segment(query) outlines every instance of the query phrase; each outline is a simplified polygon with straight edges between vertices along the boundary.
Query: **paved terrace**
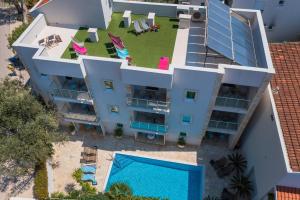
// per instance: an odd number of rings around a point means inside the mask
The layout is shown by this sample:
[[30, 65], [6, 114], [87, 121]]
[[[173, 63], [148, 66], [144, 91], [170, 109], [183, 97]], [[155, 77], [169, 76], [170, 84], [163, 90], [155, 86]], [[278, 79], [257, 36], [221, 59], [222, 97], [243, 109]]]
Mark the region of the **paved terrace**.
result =
[[218, 159], [223, 156], [229, 154], [230, 152], [224, 143], [210, 141], [206, 141], [199, 147], [187, 147], [183, 149], [179, 149], [176, 145], [168, 144], [164, 146], [152, 145], [135, 142], [132, 137], [124, 137], [121, 139], [116, 139], [111, 136], [106, 136], [104, 137], [92, 132], [81, 131], [81, 132], [71, 136], [70, 141], [66, 142], [62, 145], [55, 145], [55, 154], [53, 157], [53, 162], [59, 163], [59, 167], [53, 169], [53, 179], [54, 177], [53, 191], [58, 191], [65, 192], [65, 188], [67, 184], [76, 184], [72, 178], [71, 175], [75, 169], [81, 166], [80, 161], [84, 146], [98, 146], [98, 151], [97, 164], [96, 179], [98, 183], [97, 189], [101, 191], [103, 189], [106, 177], [109, 172], [109, 167], [111, 163], [112, 157], [115, 152], [120, 152], [153, 157], [168, 160], [172, 160], [192, 163], [203, 164], [206, 166], [205, 171], [205, 194], [220, 196], [221, 193], [224, 187], [228, 187], [229, 178], [223, 179], [218, 178], [213, 168], [209, 164], [210, 159]]
[[[98, 29], [99, 42], [93, 43], [88, 41], [88, 34], [86, 28], [81, 28], [77, 33], [75, 37], [78, 41], [85, 42], [85, 46], [88, 50], [88, 55], [92, 56], [96, 56], [113, 58], [117, 58], [115, 51], [108, 35], [109, 32], [116, 36], [120, 36], [123, 41], [126, 48], [129, 52], [129, 54], [133, 59], [133, 65], [152, 68], [157, 68], [159, 61], [160, 57], [166, 56], [172, 59], [173, 52], [176, 36], [178, 25], [178, 20], [165, 17], [155, 17], [155, 24], [161, 25], [159, 32], [147, 32], [137, 36], [134, 30], [133, 24], [128, 28], [124, 28], [123, 23], [122, 13], [113, 13], [111, 22], [107, 30]], [[62, 56], [62, 58], [76, 58], [73, 52], [70, 44]], [[132, 21], [138, 19], [146, 18], [148, 16], [140, 15], [131, 15]]]

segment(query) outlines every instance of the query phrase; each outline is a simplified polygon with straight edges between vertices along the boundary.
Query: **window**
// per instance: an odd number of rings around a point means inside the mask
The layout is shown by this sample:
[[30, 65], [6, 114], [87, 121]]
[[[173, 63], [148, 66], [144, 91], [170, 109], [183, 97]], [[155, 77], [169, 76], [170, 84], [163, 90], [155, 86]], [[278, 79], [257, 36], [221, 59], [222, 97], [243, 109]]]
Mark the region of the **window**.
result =
[[285, 2], [284, 0], [279, 0], [278, 4], [280, 5], [278, 6], [284, 6]]
[[47, 77], [47, 74], [41, 73], [42, 78], [43, 77]]
[[104, 86], [106, 90], [113, 90], [114, 89], [113, 86], [113, 82], [109, 80], [105, 80], [104, 82]]
[[113, 113], [119, 113], [119, 107], [115, 105], [111, 105], [113, 106], [110, 106], [110, 112]]
[[190, 124], [192, 120], [192, 117], [189, 115], [182, 115], [182, 123], [185, 124]]
[[187, 91], [186, 92], [186, 96], [185, 94], [186, 99], [191, 100], [195, 100], [196, 98], [196, 92], [194, 91], [189, 90]]

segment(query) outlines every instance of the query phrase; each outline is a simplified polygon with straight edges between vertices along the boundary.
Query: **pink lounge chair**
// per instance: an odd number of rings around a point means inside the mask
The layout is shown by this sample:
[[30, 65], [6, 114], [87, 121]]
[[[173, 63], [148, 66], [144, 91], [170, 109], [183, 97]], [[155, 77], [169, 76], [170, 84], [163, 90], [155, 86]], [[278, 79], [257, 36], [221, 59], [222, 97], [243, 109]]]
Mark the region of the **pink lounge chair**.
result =
[[121, 49], [121, 50], [125, 48], [125, 44], [124, 46], [123, 42], [120, 37], [115, 36], [110, 33], [108, 33], [109, 36], [112, 42], [116, 48]]
[[168, 70], [169, 68], [169, 58], [167, 57], [161, 57], [158, 65], [158, 69], [164, 70]]
[[83, 55], [87, 54], [87, 48], [83, 47], [81, 47], [75, 43], [72, 43], [72, 46], [75, 52], [81, 55]]

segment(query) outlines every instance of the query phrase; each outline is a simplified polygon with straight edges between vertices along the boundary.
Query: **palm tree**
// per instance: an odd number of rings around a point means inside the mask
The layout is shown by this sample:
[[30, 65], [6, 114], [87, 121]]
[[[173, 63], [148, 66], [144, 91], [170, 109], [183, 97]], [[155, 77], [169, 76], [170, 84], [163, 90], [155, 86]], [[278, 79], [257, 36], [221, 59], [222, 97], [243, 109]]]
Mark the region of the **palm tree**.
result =
[[253, 191], [253, 187], [252, 183], [249, 179], [249, 177], [241, 175], [236, 175], [231, 178], [230, 188], [234, 191], [235, 191], [237, 197], [239, 197], [245, 199], [250, 199], [252, 191]]
[[131, 188], [125, 183], [115, 183], [111, 185], [108, 193], [109, 197], [113, 199], [118, 199], [122, 197], [128, 197], [132, 196], [132, 192], [133, 193]]
[[238, 175], [243, 174], [243, 173], [247, 167], [247, 162], [244, 156], [241, 154], [237, 152], [235, 153], [230, 154], [232, 155], [228, 155], [229, 165], [231, 165], [233, 169], [236, 173]]

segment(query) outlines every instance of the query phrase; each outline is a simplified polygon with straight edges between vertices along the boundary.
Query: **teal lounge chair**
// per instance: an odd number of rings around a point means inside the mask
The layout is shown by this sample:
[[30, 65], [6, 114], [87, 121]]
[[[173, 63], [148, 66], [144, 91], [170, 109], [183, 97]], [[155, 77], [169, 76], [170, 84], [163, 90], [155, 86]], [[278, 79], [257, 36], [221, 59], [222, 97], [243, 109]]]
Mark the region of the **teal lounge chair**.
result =
[[95, 175], [93, 174], [83, 174], [82, 179], [80, 180], [85, 181], [91, 181], [92, 183], [92, 185], [97, 185], [97, 180], [96, 182]]
[[84, 174], [95, 174], [96, 172], [96, 166], [94, 165], [85, 165], [81, 167], [81, 171], [82, 170]]

